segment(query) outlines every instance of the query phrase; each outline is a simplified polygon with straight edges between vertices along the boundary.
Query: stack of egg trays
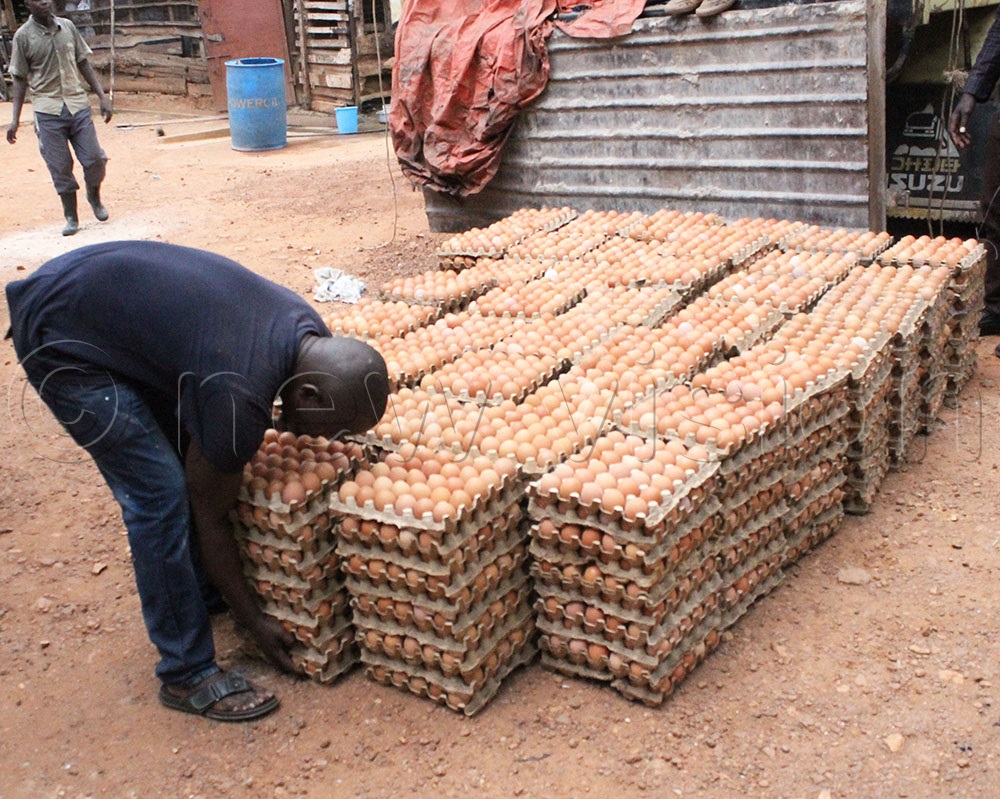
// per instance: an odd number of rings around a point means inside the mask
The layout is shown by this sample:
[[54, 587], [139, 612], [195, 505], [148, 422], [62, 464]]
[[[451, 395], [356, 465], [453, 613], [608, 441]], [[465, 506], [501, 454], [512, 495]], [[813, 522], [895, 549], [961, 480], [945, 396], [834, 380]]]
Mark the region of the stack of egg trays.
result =
[[261, 505], [261, 498], [241, 500], [237, 506], [236, 534], [244, 561], [244, 573], [263, 601], [265, 612], [277, 619], [297, 640], [289, 652], [296, 669], [315, 681], [325, 683], [333, 681], [359, 661], [348, 597], [336, 550], [335, 525], [328, 511], [328, 495], [326, 490], [315, 493], [302, 507], [292, 508], [274, 500]]
[[720, 534], [720, 504], [713, 496], [718, 462], [706, 463], [647, 518], [629, 523], [620, 514], [558, 497], [533, 493], [528, 507], [532, 522], [532, 564], [544, 665], [563, 673], [609, 681], [642, 681], [675, 652], [692, 644], [688, 636], [708, 620], [712, 628], [718, 626], [721, 553], [738, 542]]
[[436, 522], [430, 517], [417, 518], [409, 511], [399, 514], [332, 499], [330, 509], [351, 519], [341, 529], [354, 532], [366, 523], [395, 528], [394, 544], [389, 546], [378, 536], [342, 532], [338, 547], [354, 609], [354, 622], [366, 675], [378, 683], [392, 685], [435, 700], [469, 716], [483, 708], [514, 669], [531, 661], [536, 653], [533, 616], [528, 581], [527, 533], [519, 503], [524, 485], [517, 479], [507, 481], [457, 518]]
[[846, 423], [847, 457], [847, 475], [844, 504], [845, 512], [861, 515], [869, 512], [879, 489], [890, 467], [889, 442], [889, 429], [891, 410], [889, 395], [893, 388], [892, 372], [894, 363], [891, 337], [883, 332], [874, 340], [866, 353], [847, 377], [847, 386], [849, 410]]
[[847, 434], [850, 416], [850, 381], [845, 377], [805, 400], [800, 414], [801, 424], [793, 443], [786, 447], [786, 456], [791, 466], [785, 480], [785, 493], [788, 509], [785, 519], [786, 548], [782, 555], [781, 567], [789, 565], [835, 532], [843, 518], [847, 479], [848, 449]]
[[936, 417], [943, 403], [948, 384], [948, 364], [946, 358], [947, 345], [952, 333], [951, 323], [952, 317], [952, 295], [946, 283], [936, 297], [932, 298], [920, 328], [920, 362], [924, 372], [920, 383], [921, 405], [921, 432], [929, 432], [928, 427]]
[[889, 394], [890, 413], [889, 430], [889, 448], [892, 468], [898, 469], [904, 465], [911, 451], [913, 440], [923, 425], [921, 414], [922, 403], [921, 382], [927, 371], [920, 358], [921, 339], [920, 331], [930, 306], [926, 301], [915, 299], [892, 339], [892, 388]]
[[962, 260], [953, 275], [948, 287], [951, 303], [950, 333], [944, 349], [944, 368], [947, 380], [946, 401], [952, 405], [957, 404], [957, 396], [975, 373], [977, 364], [975, 345], [978, 338], [978, 325], [984, 302], [984, 282], [986, 263], [986, 252], [982, 247]]

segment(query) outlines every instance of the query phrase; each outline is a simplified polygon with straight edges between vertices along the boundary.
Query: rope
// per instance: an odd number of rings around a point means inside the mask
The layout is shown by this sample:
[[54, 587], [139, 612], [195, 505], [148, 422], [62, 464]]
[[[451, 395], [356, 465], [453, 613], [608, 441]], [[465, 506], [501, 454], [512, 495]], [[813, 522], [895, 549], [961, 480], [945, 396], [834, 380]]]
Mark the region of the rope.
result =
[[[396, 240], [399, 214], [397, 192], [392, 167], [389, 128], [387, 120], [384, 136], [386, 155], [386, 166], [390, 181], [393, 200], [393, 232], [390, 240], [374, 247], [367, 249], [376, 249], [390, 244]], [[380, 46], [380, 39], [378, 30], [376, 0], [372, 0], [372, 16], [375, 35], [376, 56], [378, 67], [378, 78], [380, 99], [384, 105], [385, 92], [382, 78], [383, 68]], [[386, 21], [391, 24], [391, 19]]]

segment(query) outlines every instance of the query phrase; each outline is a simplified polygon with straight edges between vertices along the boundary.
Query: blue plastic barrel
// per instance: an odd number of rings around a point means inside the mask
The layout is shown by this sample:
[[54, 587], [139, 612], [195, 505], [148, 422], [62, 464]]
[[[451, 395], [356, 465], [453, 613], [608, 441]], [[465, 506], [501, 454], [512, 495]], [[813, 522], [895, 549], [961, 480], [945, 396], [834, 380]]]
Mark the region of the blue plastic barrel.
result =
[[257, 151], [283, 148], [287, 143], [287, 109], [285, 91], [284, 60], [275, 58], [243, 58], [225, 62], [229, 120], [232, 148], [239, 151]]

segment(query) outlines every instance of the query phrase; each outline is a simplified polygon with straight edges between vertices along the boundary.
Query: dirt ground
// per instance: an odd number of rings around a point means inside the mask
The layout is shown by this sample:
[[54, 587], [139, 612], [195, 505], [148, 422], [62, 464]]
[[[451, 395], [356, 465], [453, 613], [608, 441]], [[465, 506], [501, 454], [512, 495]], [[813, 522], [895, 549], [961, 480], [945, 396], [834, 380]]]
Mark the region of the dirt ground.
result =
[[[224, 725], [166, 710], [156, 701], [155, 654], [144, 632], [120, 515], [91, 461], [64, 441], [24, 383], [9, 341], [0, 346], [0, 619], [0, 792], [7, 799], [54, 797], [534, 797], [769, 797], [793, 799], [989, 797], [1000, 795], [1000, 608], [998, 498], [1000, 494], [1000, 364], [991, 339], [980, 342], [980, 370], [954, 410], [944, 410], [932, 435], [919, 439], [914, 464], [888, 478], [871, 515], [848, 518], [838, 534], [792, 568], [783, 583], [737, 624], [716, 653], [659, 709], [633, 704], [604, 686], [562, 677], [535, 665], [513, 674], [487, 709], [471, 720], [404, 692], [369, 683], [359, 670], [330, 687], [293, 680], [246, 656], [227, 616], [217, 622], [220, 659], [274, 688], [283, 701], [278, 713], [253, 725]], [[0, 277], [5, 284], [71, 247], [112, 239], [151, 238], [216, 250], [311, 298], [314, 268], [330, 265], [356, 273], [374, 287], [391, 275], [431, 267], [436, 236], [428, 232], [421, 198], [400, 175], [382, 134], [293, 136], [282, 151], [235, 153], [224, 135], [185, 141], [184, 135], [220, 126], [171, 115], [211, 113], [162, 99], [118, 96], [118, 116], [98, 133], [111, 159], [105, 193], [112, 220], [101, 225], [82, 212], [83, 229], [74, 239], [61, 238], [59, 206], [27, 123], [16, 146], [0, 145]]]

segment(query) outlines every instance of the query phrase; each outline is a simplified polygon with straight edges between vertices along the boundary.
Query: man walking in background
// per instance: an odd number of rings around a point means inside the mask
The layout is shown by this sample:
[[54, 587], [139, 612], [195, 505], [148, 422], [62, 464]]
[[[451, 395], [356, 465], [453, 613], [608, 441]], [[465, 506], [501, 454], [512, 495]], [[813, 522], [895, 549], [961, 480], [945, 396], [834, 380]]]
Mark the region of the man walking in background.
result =
[[70, 143], [83, 168], [87, 197], [96, 218], [104, 222], [109, 216], [100, 196], [100, 187], [105, 177], [107, 156], [98, 142], [84, 80], [99, 98], [101, 113], [106, 123], [112, 118], [112, 106], [87, 58], [92, 52], [71, 21], [54, 16], [52, 0], [25, 0], [31, 18], [14, 34], [9, 71], [13, 79], [12, 122], [7, 131], [7, 141], [12, 144], [16, 143], [21, 111], [26, 94], [30, 93], [40, 150], [62, 202], [66, 224], [62, 231], [63, 236], [74, 235], [79, 229], [77, 202], [78, 183], [73, 173], [73, 159], [69, 149]]
[[[985, 281], [985, 306], [980, 322], [980, 336], [1000, 336], [1000, 262], [997, 257], [1000, 244], [1000, 113], [990, 121], [985, 162], [982, 166], [983, 186], [981, 205], [983, 220], [978, 236], [987, 249], [987, 265]], [[952, 113], [949, 124], [949, 134], [959, 149], [964, 149], [970, 142], [969, 124], [971, 115], [977, 104], [988, 100], [1000, 76], [1000, 15], [988, 31], [985, 42], [967, 79], [961, 96]], [[1000, 357], [1000, 344], [994, 352]]]

